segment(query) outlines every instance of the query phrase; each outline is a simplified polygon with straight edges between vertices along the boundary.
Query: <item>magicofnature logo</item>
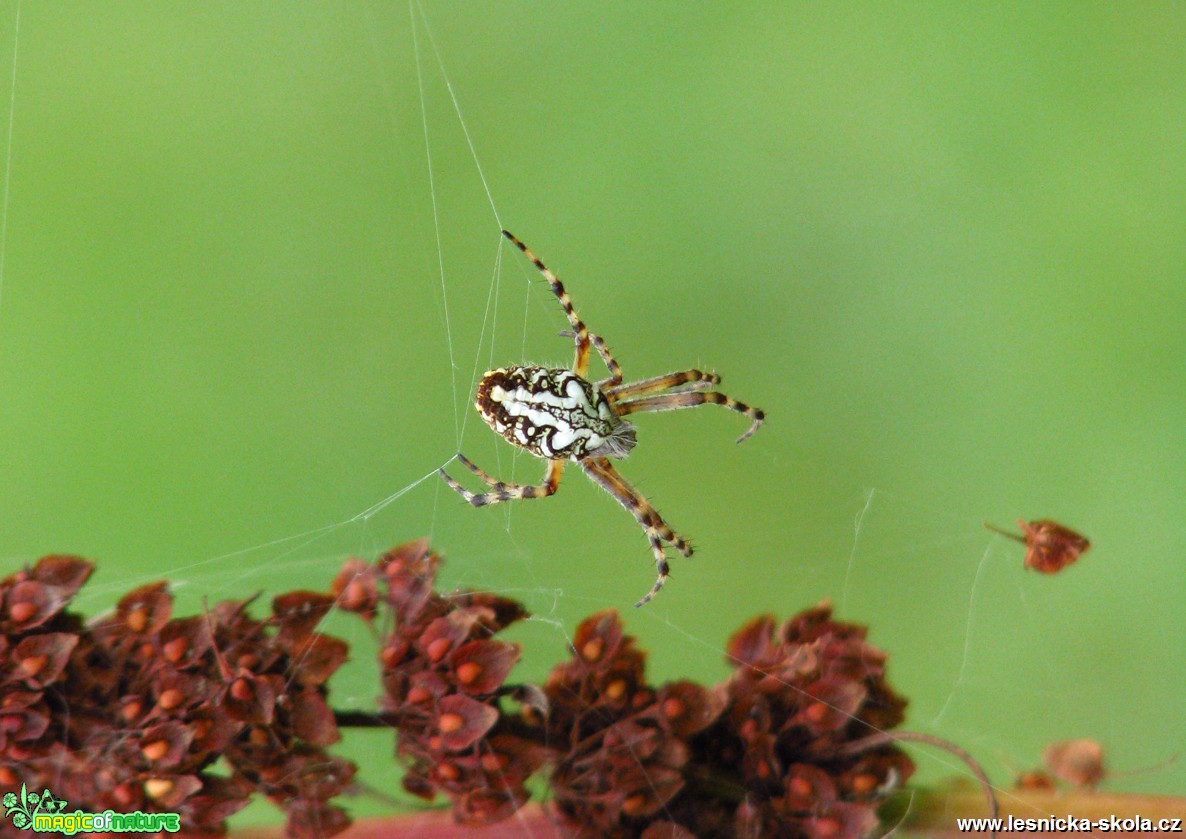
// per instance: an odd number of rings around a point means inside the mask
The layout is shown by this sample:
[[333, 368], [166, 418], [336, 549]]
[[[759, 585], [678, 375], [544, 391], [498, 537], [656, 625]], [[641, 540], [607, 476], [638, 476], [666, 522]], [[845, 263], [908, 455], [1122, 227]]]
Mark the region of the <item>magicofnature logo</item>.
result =
[[180, 815], [175, 813], [117, 813], [111, 810], [95, 813], [80, 811], [66, 812], [67, 801], [57, 797], [47, 788], [42, 793], [30, 792], [23, 783], [20, 792], [8, 792], [3, 795], [4, 814], [16, 828], [42, 832], [54, 832], [69, 835], [94, 832], [129, 833], [177, 832], [180, 828]]

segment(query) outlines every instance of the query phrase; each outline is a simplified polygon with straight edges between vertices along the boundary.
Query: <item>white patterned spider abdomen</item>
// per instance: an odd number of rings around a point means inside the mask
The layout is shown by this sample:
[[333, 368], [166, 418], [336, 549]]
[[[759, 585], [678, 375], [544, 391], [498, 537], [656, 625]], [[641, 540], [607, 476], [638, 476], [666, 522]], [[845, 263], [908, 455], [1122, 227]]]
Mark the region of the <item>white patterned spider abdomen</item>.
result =
[[489, 426], [507, 441], [545, 459], [578, 461], [591, 457], [624, 457], [636, 444], [634, 427], [618, 415], [595, 385], [568, 369], [552, 369], [535, 366], [512, 366], [487, 372], [479, 384], [475, 401], [478, 411]]

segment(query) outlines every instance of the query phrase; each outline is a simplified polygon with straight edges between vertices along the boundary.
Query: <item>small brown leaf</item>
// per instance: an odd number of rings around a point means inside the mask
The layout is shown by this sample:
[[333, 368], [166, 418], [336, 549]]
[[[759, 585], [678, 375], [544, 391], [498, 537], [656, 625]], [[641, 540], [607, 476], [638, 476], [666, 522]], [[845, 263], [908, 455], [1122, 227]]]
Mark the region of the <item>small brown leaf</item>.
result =
[[138, 635], [150, 635], [159, 631], [169, 620], [172, 610], [172, 599], [167, 590], [167, 583], [163, 581], [142, 586], [126, 594], [117, 604], [116, 613], [119, 623], [127, 630]]
[[24, 638], [12, 651], [12, 658], [19, 663], [19, 673], [29, 686], [45, 687], [54, 683], [61, 675], [69, 660], [71, 653], [79, 642], [79, 636], [71, 633], [45, 633]]
[[283, 639], [300, 639], [312, 632], [335, 604], [335, 598], [327, 593], [308, 591], [293, 591], [275, 597], [272, 602], [273, 620], [279, 627], [279, 637]]
[[30, 577], [39, 582], [56, 587], [60, 590], [66, 600], [71, 599], [93, 572], [94, 564], [79, 557], [64, 555], [51, 555], [40, 558], [30, 572]]
[[346, 611], [357, 613], [369, 622], [374, 620], [379, 597], [377, 584], [375, 567], [361, 559], [352, 557], [346, 560], [331, 583], [330, 590], [336, 599], [336, 606]]
[[462, 694], [453, 694], [444, 697], [439, 701], [436, 727], [440, 731], [442, 747], [448, 751], [459, 751], [468, 748], [488, 733], [497, 721], [499, 714], [497, 709]]
[[292, 698], [292, 715], [293, 733], [310, 744], [318, 746], [327, 746], [339, 741], [341, 737], [335, 721], [334, 713], [317, 690], [307, 689], [295, 694]]
[[340, 639], [318, 633], [312, 633], [303, 637], [289, 652], [292, 660], [291, 671], [293, 679], [299, 684], [307, 686], [321, 686], [345, 662], [348, 654], [348, 645]]
[[15, 584], [4, 596], [6, 617], [12, 625], [10, 630], [13, 634], [27, 632], [45, 624], [61, 611], [66, 602], [59, 588], [32, 580], [24, 580]]
[[1092, 546], [1088, 539], [1074, 530], [1049, 519], [1036, 520], [1028, 523], [1019, 518], [1018, 525], [1023, 531], [1022, 535], [1014, 534], [987, 523], [984, 525], [990, 530], [1024, 544], [1027, 548], [1024, 562], [1025, 568], [1052, 575], [1073, 563]]
[[494, 692], [500, 687], [514, 665], [520, 659], [520, 650], [517, 645], [488, 640], [474, 640], [463, 644], [453, 653], [451, 661], [456, 679], [463, 691], [473, 695], [489, 694]]
[[729, 639], [727, 646], [727, 661], [731, 666], [746, 665], [752, 667], [762, 667], [769, 664], [777, 654], [773, 646], [773, 638], [775, 623], [772, 615], [762, 615], [749, 621]]

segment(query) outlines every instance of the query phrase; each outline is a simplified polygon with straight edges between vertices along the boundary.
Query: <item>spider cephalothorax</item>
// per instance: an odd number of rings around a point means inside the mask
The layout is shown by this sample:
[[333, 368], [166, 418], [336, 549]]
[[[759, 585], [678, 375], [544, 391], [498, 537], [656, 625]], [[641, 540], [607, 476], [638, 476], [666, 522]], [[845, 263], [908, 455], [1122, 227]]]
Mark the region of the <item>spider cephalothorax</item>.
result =
[[[472, 493], [441, 469], [440, 473], [447, 484], [474, 506], [551, 495], [557, 490], [565, 462], [574, 461], [598, 484], [616, 498], [636, 519], [644, 529], [656, 560], [658, 577], [652, 589], [635, 605], [641, 605], [652, 599], [666, 581], [669, 571], [663, 543], [668, 543], [685, 556], [692, 555], [692, 547], [669, 527], [657, 511], [615, 470], [609, 458], [622, 458], [636, 445], [635, 428], [623, 417], [629, 414], [690, 408], [711, 402], [751, 417], [751, 426], [737, 441], [744, 441], [757, 430], [764, 418], [763, 412], [710, 389], [721, 381], [717, 375], [690, 369], [623, 384], [622, 370], [603, 339], [586, 328], [559, 279], [516, 237], [504, 230], [503, 235], [521, 249], [547, 280], [569, 319], [576, 348], [573, 369], [514, 366], [487, 371], [478, 388], [475, 405], [487, 424], [509, 442], [549, 461], [546, 477], [541, 485], [508, 484], [491, 476], [459, 453], [456, 459], [491, 488], [487, 493]], [[607, 379], [594, 383], [586, 379], [590, 349], [595, 347], [610, 373]]]

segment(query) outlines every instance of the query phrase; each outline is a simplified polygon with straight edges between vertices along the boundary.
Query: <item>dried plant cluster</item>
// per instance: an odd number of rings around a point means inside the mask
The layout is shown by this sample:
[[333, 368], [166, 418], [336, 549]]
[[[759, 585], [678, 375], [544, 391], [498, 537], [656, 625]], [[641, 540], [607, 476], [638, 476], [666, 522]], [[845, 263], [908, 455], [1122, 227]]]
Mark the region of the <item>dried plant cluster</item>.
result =
[[[121, 598], [114, 612], [88, 624], [64, 609], [94, 568], [79, 558], [52, 556], [0, 583], [0, 790], [48, 788], [73, 811], [178, 812], [188, 832], [222, 832], [227, 817], [247, 804], [252, 794], [261, 792], [286, 810], [290, 836], [328, 835], [349, 824], [344, 811], [328, 802], [348, 786], [356, 767], [324, 750], [340, 738], [332, 712], [325, 700], [325, 682], [346, 658], [346, 644], [312, 631], [334, 602], [330, 596], [299, 592], [275, 599], [272, 616], [258, 621], [247, 616], [248, 602], [221, 602], [199, 617], [172, 618], [172, 601], [163, 582], [138, 588]], [[221, 756], [221, 772], [211, 771]]]
[[814, 608], [778, 626], [771, 617], [758, 618], [741, 629], [728, 644], [728, 661], [736, 668], [727, 682], [709, 688], [684, 680], [654, 687], [645, 680], [645, 655], [625, 633], [616, 611], [589, 616], [575, 632], [571, 659], [555, 667], [541, 688], [505, 685], [520, 650], [493, 635], [527, 614], [518, 602], [487, 594], [439, 595], [432, 590], [439, 559], [422, 541], [397, 548], [372, 566], [352, 559], [334, 582], [340, 605], [374, 622], [381, 612], [390, 613], [392, 627], [380, 653], [384, 687], [384, 721], [397, 729], [397, 752], [413, 762], [404, 786], [425, 798], [446, 794], [459, 821], [482, 824], [508, 817], [528, 798], [525, 780], [545, 769], [552, 811], [573, 837], [859, 837], [876, 827], [879, 802], [914, 771], [912, 761], [886, 738], [867, 738], [901, 723], [905, 703], [884, 682], [885, 655], [866, 642], [864, 628], [832, 621], [828, 606]]
[[527, 615], [519, 603], [489, 594], [459, 593], [445, 598], [433, 590], [438, 560], [423, 541], [396, 548], [371, 565], [356, 559], [347, 561], [332, 585], [340, 608], [357, 613], [373, 624], [380, 613], [391, 629], [385, 636], [378, 656], [382, 677], [381, 721], [397, 729], [397, 753], [410, 763], [403, 785], [412, 793], [429, 799], [438, 791], [450, 796], [457, 819], [473, 823], [490, 823], [510, 815], [529, 798], [524, 782], [541, 766], [545, 754], [531, 742], [509, 731], [520, 720], [502, 713], [500, 699], [507, 694], [526, 696], [532, 692], [504, 687], [504, 681], [521, 654], [517, 646], [492, 639], [497, 632]]
[[[570, 658], [553, 669], [542, 687], [506, 683], [521, 650], [496, 636], [528, 614], [520, 603], [496, 595], [462, 592], [444, 596], [433, 590], [440, 559], [422, 541], [395, 548], [374, 563], [349, 559], [327, 593], [295, 592], [275, 598], [269, 618], [249, 618], [249, 601], [220, 602], [199, 616], [175, 618], [164, 583], [141, 587], [124, 596], [113, 613], [86, 624], [66, 607], [94, 569], [83, 559], [50, 556], [0, 582], [0, 788], [49, 788], [74, 809], [180, 813], [188, 833], [224, 833], [226, 819], [258, 791], [287, 811], [289, 836], [330, 836], [350, 821], [333, 799], [349, 788], [356, 766], [325, 751], [346, 724], [394, 728], [397, 754], [409, 767], [403, 785], [421, 798], [448, 797], [458, 821], [484, 825], [509, 817], [529, 799], [529, 778], [546, 781], [551, 813], [573, 837], [806, 837], [840, 839], [865, 835], [877, 825], [876, 810], [886, 795], [909, 777], [914, 765], [884, 732], [900, 723], [905, 703], [885, 683], [885, 655], [866, 641], [864, 628], [834, 621], [826, 604], [779, 624], [767, 616], [748, 623], [727, 644], [732, 676], [714, 687], [681, 680], [654, 687], [646, 681], [645, 658], [613, 610], [592, 615], [575, 630]], [[333, 711], [327, 702], [327, 681], [348, 655], [346, 643], [314, 631], [334, 605], [361, 617], [379, 634], [382, 693], [377, 712]]]

